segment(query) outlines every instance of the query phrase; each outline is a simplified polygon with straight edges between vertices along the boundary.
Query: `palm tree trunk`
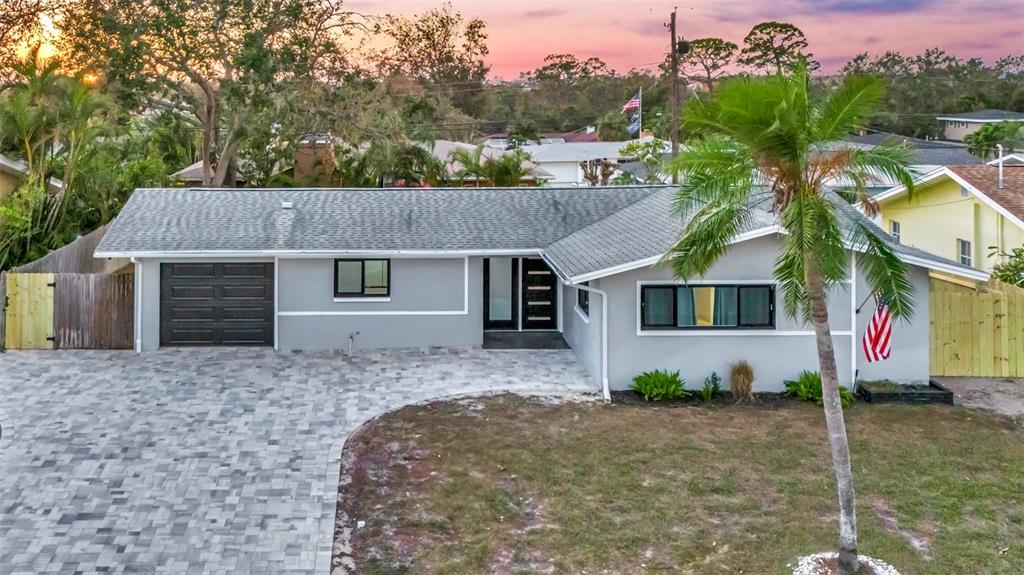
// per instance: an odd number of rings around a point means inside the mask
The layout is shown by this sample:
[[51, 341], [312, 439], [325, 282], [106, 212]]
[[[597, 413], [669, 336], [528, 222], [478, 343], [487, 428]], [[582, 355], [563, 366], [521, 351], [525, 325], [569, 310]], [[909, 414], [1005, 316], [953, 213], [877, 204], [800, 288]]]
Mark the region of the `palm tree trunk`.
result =
[[854, 486], [848, 441], [839, 393], [838, 378], [833, 341], [830, 331], [828, 311], [823, 282], [817, 263], [810, 259], [805, 264], [806, 279], [812, 324], [814, 328], [823, 389], [823, 402], [829, 443], [838, 491], [840, 512], [839, 573], [843, 575], [853, 575], [859, 568]]

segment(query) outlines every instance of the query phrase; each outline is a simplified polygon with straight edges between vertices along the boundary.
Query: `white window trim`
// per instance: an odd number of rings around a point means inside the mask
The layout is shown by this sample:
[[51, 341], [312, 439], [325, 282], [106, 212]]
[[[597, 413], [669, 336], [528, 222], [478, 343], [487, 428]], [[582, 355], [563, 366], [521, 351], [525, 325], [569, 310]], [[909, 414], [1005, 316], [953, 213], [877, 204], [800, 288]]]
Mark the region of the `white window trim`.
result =
[[393, 298], [389, 297], [336, 297], [332, 299], [336, 303], [372, 303], [391, 302]]
[[580, 308], [578, 304], [574, 305], [574, 310], [579, 317], [586, 323], [589, 324], [590, 320], [589, 316]]
[[[796, 336], [811, 337], [817, 334], [812, 330], [778, 330], [776, 321], [776, 328], [768, 329], [717, 329], [643, 330], [641, 320], [642, 309], [641, 305], [642, 291], [642, 286], [659, 285], [691, 286], [712, 285], [770, 285], [777, 290], [778, 282], [773, 279], [770, 280], [692, 280], [687, 282], [668, 280], [636, 281], [635, 306], [636, 316], [635, 325], [637, 337], [755, 337]], [[831, 331], [831, 336], [853, 336], [853, 332], [849, 330]], [[850, 279], [843, 283], [851, 284]]]

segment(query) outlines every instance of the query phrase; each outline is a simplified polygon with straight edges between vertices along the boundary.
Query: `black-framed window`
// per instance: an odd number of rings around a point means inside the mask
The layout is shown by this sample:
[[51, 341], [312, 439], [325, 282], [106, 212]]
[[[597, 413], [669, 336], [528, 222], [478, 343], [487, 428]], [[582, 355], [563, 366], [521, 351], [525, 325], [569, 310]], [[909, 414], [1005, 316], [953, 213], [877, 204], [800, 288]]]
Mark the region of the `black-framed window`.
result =
[[[585, 316], [589, 317], [589, 305], [590, 297], [589, 299], [590, 292], [576, 287], [577, 295], [577, 307]], [[585, 282], [581, 285], [589, 286], [589, 282]]]
[[641, 287], [641, 327], [646, 330], [737, 329], [772, 329], [775, 325], [774, 287], [770, 285], [721, 285], [684, 286], [670, 285], [645, 285]]
[[390, 293], [390, 260], [384, 259], [335, 259], [334, 286], [334, 295], [339, 298], [352, 297], [388, 297]]

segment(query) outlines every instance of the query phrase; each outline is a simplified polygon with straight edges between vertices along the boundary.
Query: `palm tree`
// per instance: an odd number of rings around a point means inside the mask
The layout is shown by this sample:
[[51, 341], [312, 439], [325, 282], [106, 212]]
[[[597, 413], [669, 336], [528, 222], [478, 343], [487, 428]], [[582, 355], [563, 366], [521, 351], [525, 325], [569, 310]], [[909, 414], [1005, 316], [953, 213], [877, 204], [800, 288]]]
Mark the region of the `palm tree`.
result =
[[1013, 153], [1018, 148], [1024, 145], [1024, 127], [1015, 122], [1000, 122], [992, 124], [985, 124], [981, 128], [965, 137], [965, 142], [970, 153], [984, 159], [996, 157], [997, 145], [1003, 145], [1007, 153]]
[[694, 138], [672, 164], [683, 180], [674, 205], [678, 213], [691, 216], [680, 238], [663, 259], [683, 281], [706, 274], [749, 220], [754, 207], [770, 208], [776, 215], [784, 234], [774, 273], [782, 291], [785, 312], [811, 323], [815, 333], [819, 366], [822, 377], [826, 426], [839, 497], [839, 572], [852, 575], [858, 567], [855, 497], [848, 442], [838, 390], [838, 378], [827, 304], [828, 293], [848, 279], [849, 249], [860, 251], [856, 261], [870, 287], [886, 300], [894, 317], [907, 318], [912, 314], [912, 286], [900, 260], [877, 232], [856, 221], [852, 232], [843, 233], [836, 216], [836, 197], [826, 186], [835, 180], [852, 183], [843, 192], [847, 201], [870, 200], [866, 186], [883, 174], [912, 189], [913, 181], [905, 167], [910, 158], [906, 148], [885, 146], [865, 150], [835, 145], [869, 120], [883, 96], [882, 83], [870, 77], [847, 77], [837, 89], [823, 94], [812, 94], [806, 65], [787, 75], [742, 78], [720, 85], [713, 100], [691, 102], [681, 122]]
[[495, 151], [493, 156], [485, 155], [485, 146], [479, 146], [474, 149], [459, 148], [452, 150], [449, 156], [449, 162], [459, 166], [454, 176], [464, 184], [468, 181], [472, 181], [478, 186], [485, 182], [498, 187], [517, 187], [531, 174], [530, 159], [529, 154], [520, 149], [508, 151]]

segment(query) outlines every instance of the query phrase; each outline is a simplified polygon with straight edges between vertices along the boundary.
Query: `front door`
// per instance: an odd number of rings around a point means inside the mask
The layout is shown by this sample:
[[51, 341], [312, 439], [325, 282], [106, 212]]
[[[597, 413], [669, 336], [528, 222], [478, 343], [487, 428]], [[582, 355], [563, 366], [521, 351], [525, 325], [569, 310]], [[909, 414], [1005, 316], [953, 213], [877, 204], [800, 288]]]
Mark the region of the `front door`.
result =
[[522, 286], [523, 312], [522, 330], [555, 330], [558, 326], [557, 320], [558, 316], [557, 277], [542, 259], [536, 258], [522, 258]]
[[484, 328], [490, 330], [518, 330], [518, 308], [519, 304], [518, 291], [518, 259], [511, 257], [492, 257], [484, 260]]

